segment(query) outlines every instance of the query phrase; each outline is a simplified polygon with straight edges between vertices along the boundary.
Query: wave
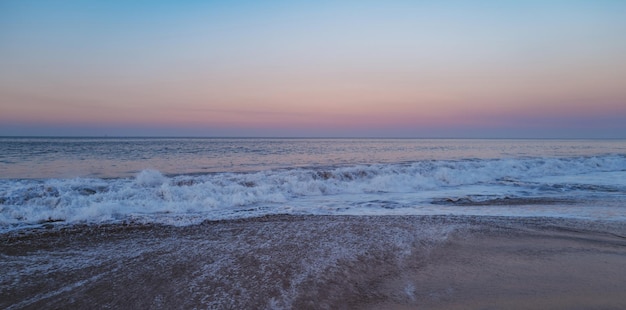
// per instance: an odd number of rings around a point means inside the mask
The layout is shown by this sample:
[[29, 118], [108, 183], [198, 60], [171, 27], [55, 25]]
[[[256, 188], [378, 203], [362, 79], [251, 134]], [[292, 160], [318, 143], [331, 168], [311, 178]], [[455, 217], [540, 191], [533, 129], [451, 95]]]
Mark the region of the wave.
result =
[[[592, 157], [473, 160], [435, 160], [404, 163], [270, 170], [251, 173], [219, 173], [199, 175], [182, 175], [166, 176], [155, 170], [142, 170], [134, 178], [112, 179], [78, 178], [70, 179], [22, 180], [0, 180], [0, 229], [49, 222], [78, 223], [94, 223], [124, 221], [153, 221], [177, 224], [195, 223], [202, 220], [257, 216], [280, 213], [314, 214], [331, 212], [328, 204], [352, 206], [352, 212], [359, 214], [358, 206], [378, 206], [385, 210], [429, 204], [471, 205], [490, 204], [504, 205], [511, 201], [539, 201], [576, 193], [609, 193], [626, 194], [626, 184], [620, 184], [611, 173], [626, 174], [626, 156], [618, 155]], [[490, 199], [463, 200], [463, 197], [478, 197], [483, 194]], [[597, 174], [591, 181], [579, 176]], [[588, 183], [575, 183], [581, 179]]]
[[574, 201], [570, 199], [564, 198], [534, 197], [512, 197], [506, 196], [502, 197], [498, 197], [478, 195], [479, 196], [471, 196], [448, 198], [437, 198], [432, 201], [433, 204], [465, 206], [500, 206], [529, 205], [545, 205], [560, 204], [558, 205], [573, 203]]

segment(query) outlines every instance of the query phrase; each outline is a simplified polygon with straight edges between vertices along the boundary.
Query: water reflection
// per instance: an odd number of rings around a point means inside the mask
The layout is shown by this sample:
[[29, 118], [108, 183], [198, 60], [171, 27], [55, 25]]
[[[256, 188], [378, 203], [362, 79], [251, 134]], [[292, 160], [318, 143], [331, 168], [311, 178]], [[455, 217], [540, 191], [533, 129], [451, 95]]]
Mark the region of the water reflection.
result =
[[151, 168], [167, 174], [178, 174], [224, 172], [242, 172], [297, 167], [410, 162], [426, 160], [445, 160], [536, 157], [591, 156], [605, 154], [626, 154], [626, 140], [480, 140], [424, 139], [226, 139], [204, 138], [0, 138], [0, 178], [129, 177], [144, 169]]

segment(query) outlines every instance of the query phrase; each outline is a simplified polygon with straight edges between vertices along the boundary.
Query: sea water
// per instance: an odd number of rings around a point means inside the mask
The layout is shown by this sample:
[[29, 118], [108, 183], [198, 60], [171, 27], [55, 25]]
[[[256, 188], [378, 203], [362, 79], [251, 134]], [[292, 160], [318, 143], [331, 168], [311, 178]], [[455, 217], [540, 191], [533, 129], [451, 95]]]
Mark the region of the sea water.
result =
[[501, 140], [401, 139], [254, 139], [180, 138], [10, 138], [0, 138], [0, 232], [52, 223], [70, 224], [83, 223], [89, 224], [135, 222], [186, 225], [208, 220], [254, 217], [273, 214], [352, 215], [473, 215], [577, 218], [626, 221], [626, 140]]

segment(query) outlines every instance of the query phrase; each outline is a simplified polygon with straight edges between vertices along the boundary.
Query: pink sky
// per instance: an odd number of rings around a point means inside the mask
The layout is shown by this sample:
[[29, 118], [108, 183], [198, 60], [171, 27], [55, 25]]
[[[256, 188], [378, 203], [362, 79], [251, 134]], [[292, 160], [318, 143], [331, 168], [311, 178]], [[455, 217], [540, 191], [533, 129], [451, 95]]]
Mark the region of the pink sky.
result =
[[626, 26], [623, 15], [626, 5], [612, 2], [551, 3], [533, 2], [495, 6], [486, 3], [425, 5], [395, 2], [385, 5], [357, 2], [340, 4], [324, 3], [308, 6], [269, 2], [266, 7], [257, 5], [219, 6], [191, 4], [169, 7], [130, 5], [121, 17], [115, 12], [126, 4], [114, 2], [95, 9], [79, 5], [49, 8], [23, 5], [18, 1], [9, 3], [0, 17], [4, 17], [0, 66], [0, 135], [87, 134], [147, 134], [198, 135], [409, 136], [626, 137]]

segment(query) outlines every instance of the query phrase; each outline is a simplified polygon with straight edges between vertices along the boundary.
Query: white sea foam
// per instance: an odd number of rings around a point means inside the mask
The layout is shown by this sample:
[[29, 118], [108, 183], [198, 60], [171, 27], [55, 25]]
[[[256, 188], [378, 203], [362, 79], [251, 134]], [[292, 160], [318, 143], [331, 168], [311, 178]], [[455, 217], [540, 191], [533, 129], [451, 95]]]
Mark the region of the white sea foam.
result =
[[166, 178], [158, 171], [151, 169], [141, 171], [136, 177], [135, 180], [136, 184], [141, 185], [139, 186], [153, 187], [161, 185], [166, 182], [167, 182], [167, 178]]
[[[33, 180], [0, 180], [0, 226], [4, 230], [22, 226], [48, 222], [79, 223], [94, 223], [128, 221], [156, 222], [183, 225], [209, 219], [238, 218], [280, 213], [313, 214], [476, 214], [534, 216], [609, 217], [626, 218], [624, 208], [615, 202], [609, 211], [599, 212], [600, 208], [581, 207], [577, 202], [599, 198], [621, 202], [626, 194], [626, 157], [618, 155], [592, 157], [438, 161], [420, 161], [412, 163], [344, 166], [340, 167], [269, 170], [252, 173], [218, 173], [214, 174], [166, 176], [155, 170], [143, 170], [135, 178], [115, 179], [84, 178]], [[542, 199], [548, 202], [558, 199], [567, 199], [568, 203], [561, 209], [554, 207], [541, 211]], [[529, 203], [533, 207], [525, 207], [514, 199], [535, 199]], [[515, 202], [507, 206], [507, 201]]]

